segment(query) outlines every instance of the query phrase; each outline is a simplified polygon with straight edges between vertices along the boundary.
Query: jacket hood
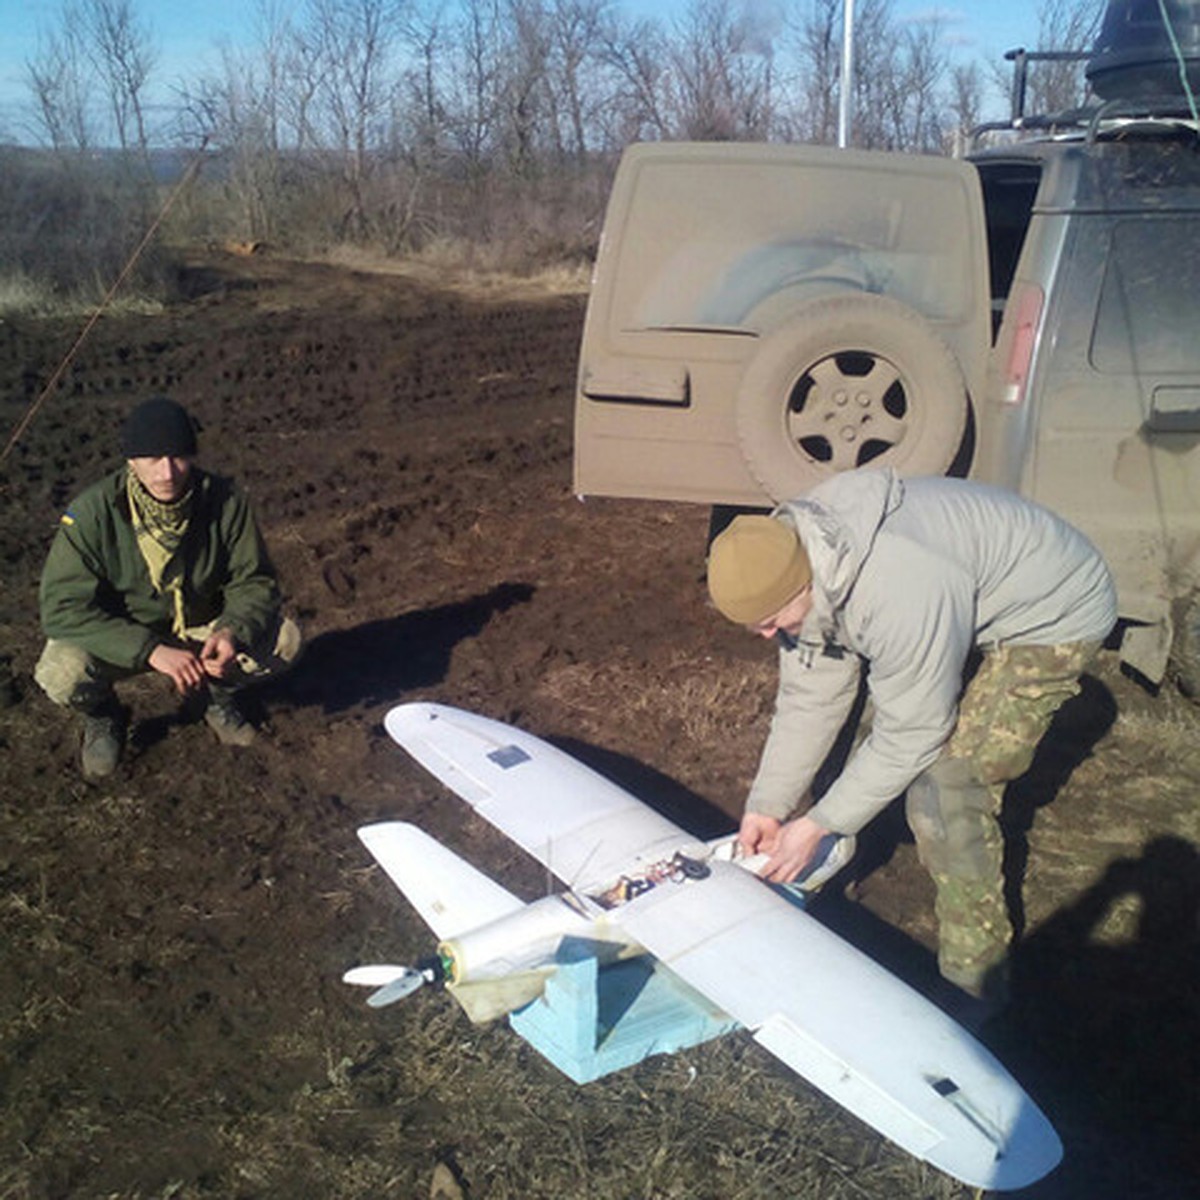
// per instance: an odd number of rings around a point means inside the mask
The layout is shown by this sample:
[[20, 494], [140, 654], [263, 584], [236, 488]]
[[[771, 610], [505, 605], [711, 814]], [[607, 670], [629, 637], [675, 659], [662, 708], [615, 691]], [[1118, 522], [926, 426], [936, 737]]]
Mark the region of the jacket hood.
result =
[[858, 470], [839, 473], [800, 498], [780, 505], [772, 515], [793, 524], [809, 556], [813, 572], [813, 605], [811, 617], [824, 636], [834, 631], [834, 614], [846, 603], [884, 519], [902, 504], [904, 485], [891, 469], [885, 470]]

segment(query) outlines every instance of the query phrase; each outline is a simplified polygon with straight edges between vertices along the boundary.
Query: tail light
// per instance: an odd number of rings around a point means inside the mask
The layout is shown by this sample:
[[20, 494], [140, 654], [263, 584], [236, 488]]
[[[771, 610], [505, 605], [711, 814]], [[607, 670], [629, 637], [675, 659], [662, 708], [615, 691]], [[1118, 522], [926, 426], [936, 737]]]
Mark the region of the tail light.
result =
[[1018, 283], [1009, 299], [1005, 333], [1009, 351], [1004, 359], [1001, 399], [1005, 404], [1018, 405], [1024, 401], [1044, 303], [1044, 292], [1040, 286], [1030, 283]]

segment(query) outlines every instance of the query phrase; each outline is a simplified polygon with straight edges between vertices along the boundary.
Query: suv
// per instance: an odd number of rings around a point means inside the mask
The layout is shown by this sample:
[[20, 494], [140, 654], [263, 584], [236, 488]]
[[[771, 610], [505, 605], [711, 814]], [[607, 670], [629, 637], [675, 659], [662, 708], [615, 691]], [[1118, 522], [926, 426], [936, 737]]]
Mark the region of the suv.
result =
[[[1135, 93], [1058, 121], [1016, 122], [1006, 141], [958, 160], [802, 146], [663, 144], [630, 147], [614, 181], [583, 334], [576, 401], [575, 492], [701, 502], [718, 506], [765, 507], [803, 492], [835, 471], [863, 465], [892, 466], [903, 474], [950, 472], [1000, 484], [1051, 507], [1087, 533], [1106, 556], [1119, 586], [1123, 660], [1154, 684], [1164, 677], [1171, 657], [1185, 692], [1200, 695], [1200, 144], [1190, 93], [1162, 99], [1145, 92], [1145, 59], [1098, 52], [1088, 70], [1094, 87]], [[1017, 128], [1041, 125], [1033, 138]]]

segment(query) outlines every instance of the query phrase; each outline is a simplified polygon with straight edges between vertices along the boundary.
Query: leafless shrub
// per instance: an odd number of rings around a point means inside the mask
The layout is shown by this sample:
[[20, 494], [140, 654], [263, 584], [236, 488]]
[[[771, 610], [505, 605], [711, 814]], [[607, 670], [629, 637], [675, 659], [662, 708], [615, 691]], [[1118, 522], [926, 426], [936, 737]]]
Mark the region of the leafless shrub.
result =
[[[549, 261], [574, 262], [593, 254], [611, 171], [619, 150], [631, 140], [676, 138], [834, 141], [837, 121], [843, 5], [837, 0], [798, 0], [772, 7], [727, 0], [692, 0], [672, 20], [632, 18], [616, 0], [319, 0], [291, 7], [258, 0], [253, 44], [224, 47], [218, 67], [182, 84], [173, 136], [185, 147], [204, 145], [204, 172], [171, 217], [170, 236], [179, 242], [263, 241], [284, 252], [313, 253], [348, 242], [396, 256], [423, 253], [430, 245], [469, 243], [506, 270], [529, 271]], [[55, 287], [75, 287], [81, 274], [108, 278], [114, 256], [101, 247], [46, 254], [45, 227], [26, 215], [82, 203], [72, 156], [113, 139], [128, 151], [123, 168], [144, 183], [116, 191], [109, 182], [88, 202], [106, 212], [100, 236], [148, 224], [149, 148], [168, 134], [147, 128], [145, 98], [156, 63], [155, 48], [132, 0], [67, 0], [27, 69], [34, 123], [57, 154], [68, 199], [9, 209], [0, 240], [22, 248], [13, 260], [35, 275], [65, 268]], [[888, 0], [861, 0], [855, 11], [854, 145], [923, 152], [947, 152], [959, 131], [981, 119], [981, 75], [967, 67], [951, 68], [938, 18], [901, 24]], [[1095, 31], [1098, 0], [1046, 0], [1040, 39], [1077, 44]], [[1043, 108], [1078, 76], [1078, 66], [1066, 64], [1072, 80], [1035, 76], [1033, 101]], [[96, 96], [106, 97], [104, 123], [96, 121]]]
[[[0, 223], [0, 258], [11, 275], [22, 275], [38, 284], [39, 290], [56, 298], [99, 299], [117, 279], [144, 234], [154, 198], [139, 179], [130, 177], [119, 158], [104, 156], [64, 156], [13, 148], [0, 149], [0, 211], [7, 215]], [[154, 294], [160, 292], [168, 269], [166, 254], [153, 247], [141, 256], [130, 278], [131, 288]]]

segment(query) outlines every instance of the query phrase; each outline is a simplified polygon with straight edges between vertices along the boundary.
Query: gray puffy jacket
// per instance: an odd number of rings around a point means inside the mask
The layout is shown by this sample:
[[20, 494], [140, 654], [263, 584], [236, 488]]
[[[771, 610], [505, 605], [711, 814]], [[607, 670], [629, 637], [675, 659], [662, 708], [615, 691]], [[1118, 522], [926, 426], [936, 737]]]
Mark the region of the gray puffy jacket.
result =
[[947, 478], [898, 479], [890, 470], [840, 473], [798, 500], [782, 505], [773, 515], [795, 527], [809, 553], [813, 570], [813, 605], [795, 649], [781, 649], [779, 689], [770, 731], [746, 808], [785, 820], [799, 807], [847, 717], [856, 695], [861, 661], [868, 663], [868, 687], [874, 710], [871, 728], [839, 777], [809, 815], [829, 829], [855, 833], [933, 763], [954, 729], [966, 660], [972, 648], [1008, 644], [1057, 645], [1105, 639], [1116, 619], [1116, 595], [1106, 563], [1085, 536], [1051, 512], [1002, 489]]

